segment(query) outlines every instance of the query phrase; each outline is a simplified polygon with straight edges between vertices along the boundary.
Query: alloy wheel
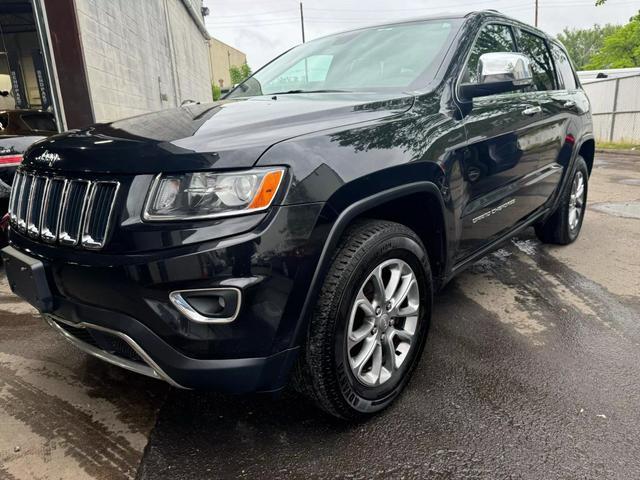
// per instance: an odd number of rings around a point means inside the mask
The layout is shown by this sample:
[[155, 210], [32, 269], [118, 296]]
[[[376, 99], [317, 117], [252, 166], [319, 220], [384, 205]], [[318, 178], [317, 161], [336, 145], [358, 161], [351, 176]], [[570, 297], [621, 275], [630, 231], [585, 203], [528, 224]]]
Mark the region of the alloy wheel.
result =
[[569, 204], [569, 226], [571, 231], [575, 231], [579, 225], [583, 212], [585, 204], [585, 180], [582, 172], [578, 171], [574, 177]]
[[398, 259], [389, 259], [376, 266], [361, 286], [351, 309], [346, 338], [348, 359], [352, 373], [359, 382], [370, 387], [382, 385], [392, 379], [406, 359], [413, 344], [417, 328], [420, 309], [420, 299], [418, 283], [414, 271], [405, 261]]

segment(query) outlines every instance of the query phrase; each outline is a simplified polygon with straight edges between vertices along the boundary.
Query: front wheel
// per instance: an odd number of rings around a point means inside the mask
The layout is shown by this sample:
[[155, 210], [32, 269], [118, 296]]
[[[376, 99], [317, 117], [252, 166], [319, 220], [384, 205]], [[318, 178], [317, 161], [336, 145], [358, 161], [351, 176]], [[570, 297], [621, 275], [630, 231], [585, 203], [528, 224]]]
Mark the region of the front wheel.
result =
[[564, 245], [570, 244], [578, 238], [584, 218], [586, 208], [588, 188], [588, 169], [585, 161], [580, 155], [576, 161], [576, 166], [572, 177], [563, 194], [556, 212], [543, 223], [535, 226], [535, 230], [536, 234], [541, 241], [545, 243]]
[[400, 224], [374, 220], [358, 223], [346, 233], [333, 259], [332, 265], [324, 281], [310, 326], [307, 342], [296, 371], [295, 384], [323, 409], [334, 416], [350, 419], [362, 418], [384, 409], [398, 396], [406, 384], [421, 354], [428, 330], [431, 310], [432, 286], [428, 257], [420, 240], [414, 232]]

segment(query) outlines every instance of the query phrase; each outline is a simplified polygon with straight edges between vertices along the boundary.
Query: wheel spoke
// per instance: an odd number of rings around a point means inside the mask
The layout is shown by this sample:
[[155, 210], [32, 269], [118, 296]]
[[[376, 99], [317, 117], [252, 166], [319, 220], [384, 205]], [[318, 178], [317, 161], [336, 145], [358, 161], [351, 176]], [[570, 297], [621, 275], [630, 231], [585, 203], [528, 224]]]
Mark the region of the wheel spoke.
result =
[[395, 295], [398, 288], [403, 277], [402, 274], [400, 265], [396, 265], [392, 268], [390, 268], [391, 275], [389, 280], [385, 289], [385, 300], [391, 299]]
[[415, 304], [410, 303], [405, 307], [396, 311], [397, 315], [395, 316], [400, 317], [405, 317], [412, 316], [417, 314], [419, 310], [419, 305], [415, 305]]
[[373, 327], [373, 323], [366, 322], [356, 330], [351, 332], [348, 339], [348, 348], [350, 349], [362, 342], [365, 339], [371, 336], [371, 332]]
[[371, 374], [372, 380], [374, 384], [379, 384], [382, 367], [382, 347], [380, 344], [376, 344], [375, 348], [373, 352]]
[[378, 345], [377, 340], [372, 335], [365, 343], [360, 351], [353, 361], [352, 367], [356, 370], [359, 375], [362, 375], [362, 369], [366, 364], [373, 354], [375, 350]]
[[386, 301], [385, 294], [385, 288], [382, 276], [382, 267], [377, 267], [373, 274], [371, 278], [374, 288], [374, 292], [375, 300], [378, 304], [382, 304]]
[[403, 277], [403, 281], [400, 287], [396, 293], [398, 294], [392, 299], [392, 303], [395, 311], [404, 302], [408, 295], [412, 287], [417, 284], [413, 274], [408, 274]]
[[384, 364], [387, 369], [392, 374], [397, 368], [395, 348], [393, 341], [393, 337], [396, 330], [390, 329], [387, 334], [383, 342], [382, 341], [384, 360]]
[[411, 343], [414, 335], [406, 330], [396, 329], [394, 332], [395, 336], [396, 336], [401, 340], [405, 342]]
[[370, 301], [364, 294], [362, 288], [359, 294], [356, 299], [356, 304], [355, 306], [363, 311], [367, 317], [375, 317], [375, 309]]

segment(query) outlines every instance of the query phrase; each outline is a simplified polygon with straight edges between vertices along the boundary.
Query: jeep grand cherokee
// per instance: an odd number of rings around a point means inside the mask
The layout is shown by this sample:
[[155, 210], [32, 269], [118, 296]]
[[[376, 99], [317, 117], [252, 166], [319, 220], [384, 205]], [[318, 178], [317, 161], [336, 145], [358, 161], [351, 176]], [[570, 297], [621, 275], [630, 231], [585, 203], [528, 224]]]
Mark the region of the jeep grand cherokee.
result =
[[28, 151], [14, 184], [10, 207], [12, 244], [3, 251], [10, 287], [37, 308], [51, 327], [83, 350], [116, 365], [166, 381], [175, 387], [213, 389], [236, 393], [281, 390], [289, 382], [331, 414], [344, 418], [364, 417], [387, 407], [406, 385], [425, 345], [432, 307], [432, 294], [460, 271], [524, 228], [532, 225], [542, 242], [568, 245], [579, 236], [595, 149], [589, 104], [563, 46], [540, 31], [493, 11], [401, 22], [329, 36], [292, 48], [235, 88], [224, 100], [210, 105], [194, 105], [73, 131], [39, 142]]

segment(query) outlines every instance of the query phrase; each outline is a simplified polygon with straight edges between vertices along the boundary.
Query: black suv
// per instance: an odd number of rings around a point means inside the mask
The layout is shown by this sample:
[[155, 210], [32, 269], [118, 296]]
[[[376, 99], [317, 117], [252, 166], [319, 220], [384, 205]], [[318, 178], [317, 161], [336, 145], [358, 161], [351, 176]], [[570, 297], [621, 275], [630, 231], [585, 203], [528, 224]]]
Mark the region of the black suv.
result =
[[459, 16], [434, 17], [345, 32], [305, 43], [278, 57], [214, 105], [194, 105], [73, 131], [37, 143], [26, 154], [10, 198], [11, 245], [2, 251], [11, 288], [38, 308], [52, 328], [88, 353], [130, 370], [162, 379], [177, 387], [216, 389], [234, 393], [282, 390], [289, 381], [326, 411], [343, 418], [363, 417], [387, 407], [405, 386], [426, 342], [434, 293], [461, 270], [522, 229], [532, 225], [542, 242], [570, 244], [580, 233], [595, 148], [589, 104], [562, 45], [540, 31], [491, 10]]

